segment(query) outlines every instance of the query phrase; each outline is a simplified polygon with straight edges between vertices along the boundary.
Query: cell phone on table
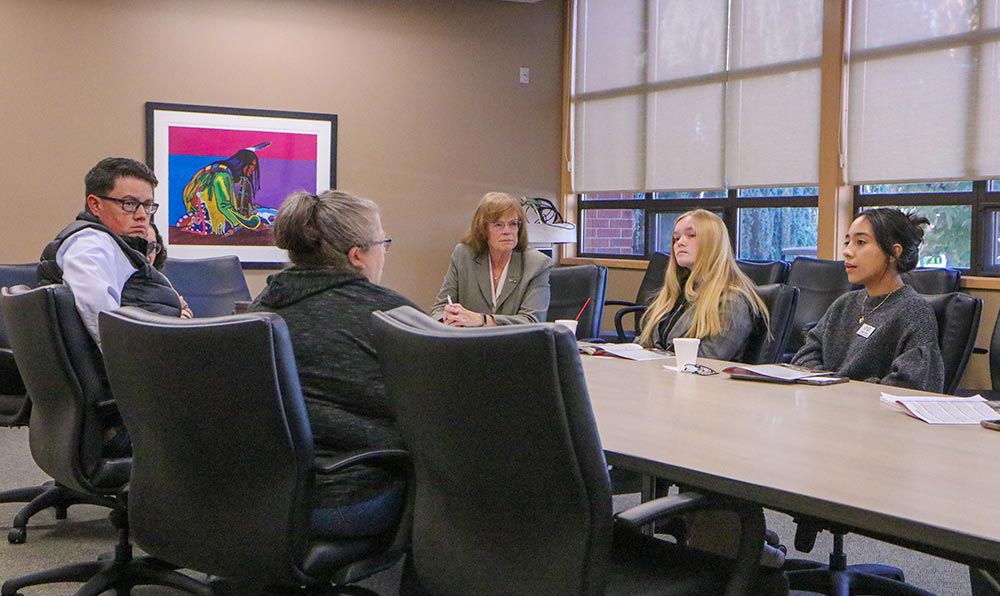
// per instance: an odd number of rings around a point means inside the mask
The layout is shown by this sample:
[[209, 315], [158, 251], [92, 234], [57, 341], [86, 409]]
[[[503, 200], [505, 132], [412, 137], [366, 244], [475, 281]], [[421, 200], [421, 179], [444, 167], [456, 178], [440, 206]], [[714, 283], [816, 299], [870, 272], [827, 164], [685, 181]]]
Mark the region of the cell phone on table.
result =
[[988, 429], [1000, 431], [1000, 419], [994, 419], [992, 420], [982, 420], [980, 425]]

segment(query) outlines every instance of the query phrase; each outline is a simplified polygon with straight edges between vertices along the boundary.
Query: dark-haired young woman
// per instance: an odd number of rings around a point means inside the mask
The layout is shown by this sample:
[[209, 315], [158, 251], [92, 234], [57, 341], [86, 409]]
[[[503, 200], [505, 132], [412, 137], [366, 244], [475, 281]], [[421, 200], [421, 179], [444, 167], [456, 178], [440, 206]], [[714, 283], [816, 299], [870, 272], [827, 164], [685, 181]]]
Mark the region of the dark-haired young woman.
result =
[[943, 390], [944, 372], [935, 315], [929, 304], [909, 286], [904, 285], [899, 275], [916, 267], [919, 246], [924, 234], [921, 226], [929, 223], [926, 218], [913, 214], [907, 215], [896, 209], [879, 208], [866, 211], [854, 220], [845, 238], [843, 254], [848, 277], [852, 283], [862, 285], [864, 289], [850, 292], [837, 299], [807, 336], [804, 344], [792, 360], [793, 364], [815, 369], [827, 370], [857, 380], [937, 392]]

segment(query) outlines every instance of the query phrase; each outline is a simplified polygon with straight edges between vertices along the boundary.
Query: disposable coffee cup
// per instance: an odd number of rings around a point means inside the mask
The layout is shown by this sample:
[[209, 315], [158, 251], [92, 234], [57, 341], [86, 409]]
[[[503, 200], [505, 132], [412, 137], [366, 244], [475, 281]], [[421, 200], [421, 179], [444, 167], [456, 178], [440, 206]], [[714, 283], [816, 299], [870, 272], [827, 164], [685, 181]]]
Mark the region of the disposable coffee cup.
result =
[[569, 328], [573, 333], [575, 337], [576, 334], [578, 321], [571, 319], [560, 319], [554, 321], [554, 324], [563, 326]]
[[240, 300], [234, 302], [234, 314], [241, 314], [249, 312], [249, 308], [251, 303], [250, 301], [244, 301]]
[[686, 365], [697, 365], [697, 356], [700, 343], [700, 339], [696, 338], [674, 338], [673, 343], [676, 360], [676, 366], [678, 371], [683, 370]]

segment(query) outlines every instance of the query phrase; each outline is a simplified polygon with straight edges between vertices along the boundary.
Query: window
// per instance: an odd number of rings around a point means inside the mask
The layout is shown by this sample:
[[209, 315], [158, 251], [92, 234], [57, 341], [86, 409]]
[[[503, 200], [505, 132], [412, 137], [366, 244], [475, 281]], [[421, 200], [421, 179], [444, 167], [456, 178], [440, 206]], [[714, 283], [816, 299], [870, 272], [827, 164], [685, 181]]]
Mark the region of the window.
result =
[[732, 235], [740, 237], [739, 252], [753, 258], [780, 258], [782, 247], [815, 251], [819, 132], [819, 93], [823, 0], [593, 0], [578, 0], [576, 6], [573, 88], [571, 96], [573, 190], [579, 194], [580, 255], [646, 258], [651, 252], [668, 250], [673, 223], [680, 214], [697, 206], [723, 214]]
[[859, 212], [871, 207], [897, 207], [907, 212], [914, 211], [930, 220], [921, 246], [919, 267], [948, 267], [964, 269], [973, 274], [1000, 275], [1000, 185], [995, 181], [966, 181], [859, 185], [855, 187], [855, 210]]
[[579, 255], [583, 256], [633, 258], [646, 258], [654, 252], [669, 252], [674, 224], [681, 214], [691, 209], [700, 208], [715, 212], [726, 221], [738, 258], [756, 260], [791, 259], [800, 255], [815, 256], [817, 236], [817, 187], [769, 187], [726, 191], [650, 193], [598, 193], [582, 195], [579, 204], [581, 238]]

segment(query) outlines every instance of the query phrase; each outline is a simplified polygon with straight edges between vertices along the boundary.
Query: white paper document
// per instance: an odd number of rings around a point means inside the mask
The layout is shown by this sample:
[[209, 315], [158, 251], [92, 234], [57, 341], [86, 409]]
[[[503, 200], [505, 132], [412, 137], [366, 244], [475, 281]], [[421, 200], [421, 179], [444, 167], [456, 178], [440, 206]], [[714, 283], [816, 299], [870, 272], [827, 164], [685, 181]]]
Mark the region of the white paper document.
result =
[[662, 353], [644, 349], [641, 345], [633, 343], [623, 343], [619, 344], [607, 343], [595, 343], [579, 342], [578, 345], [581, 352], [594, 355], [612, 355], [631, 360], [639, 361], [664, 359], [670, 357]]
[[889, 394], [883, 392], [880, 398], [881, 402], [890, 406], [900, 409], [910, 415], [931, 424], [977, 424], [981, 421], [997, 418], [999, 413], [989, 406], [985, 399], [978, 395], [971, 397], [901, 396]]

